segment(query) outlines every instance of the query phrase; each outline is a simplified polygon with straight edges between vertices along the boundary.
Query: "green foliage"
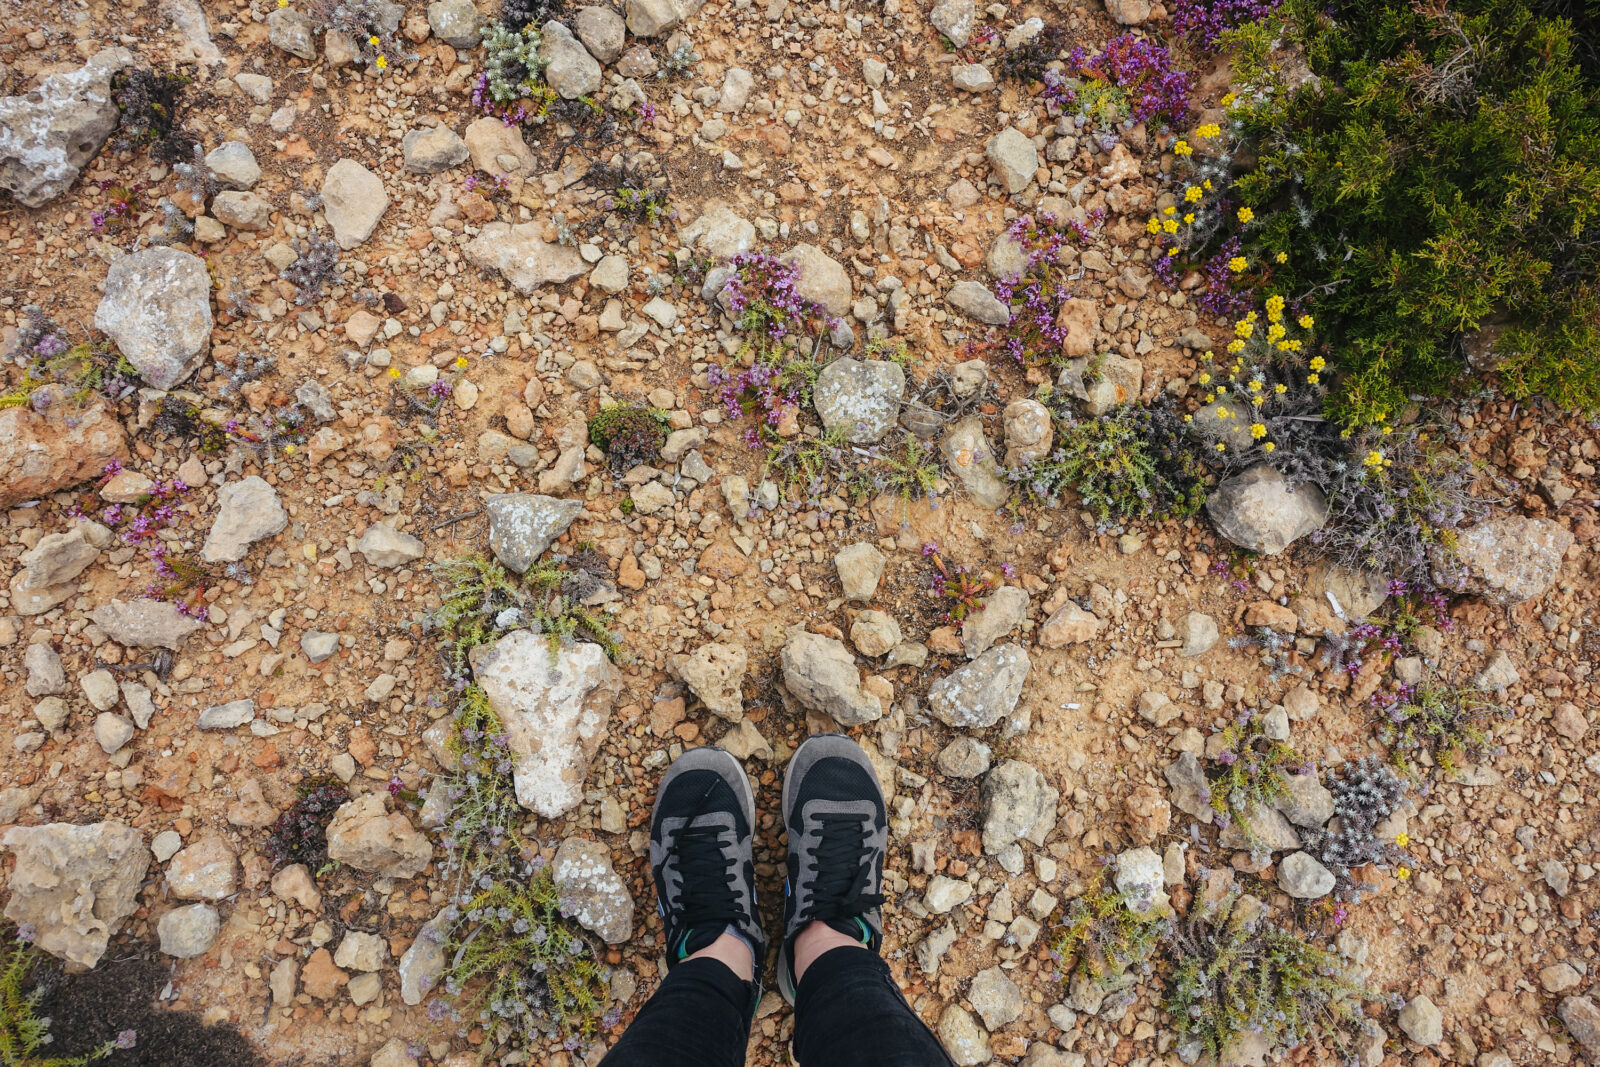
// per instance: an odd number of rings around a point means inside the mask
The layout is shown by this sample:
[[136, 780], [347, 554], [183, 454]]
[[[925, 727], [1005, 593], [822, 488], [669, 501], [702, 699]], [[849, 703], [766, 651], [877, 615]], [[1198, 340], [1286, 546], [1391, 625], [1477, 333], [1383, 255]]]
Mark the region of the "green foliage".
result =
[[863, 495], [873, 492], [887, 492], [909, 502], [927, 497], [936, 497], [944, 479], [937, 451], [914, 434], [905, 433], [899, 451], [886, 453], [880, 449], [874, 450], [873, 458], [880, 463], [879, 469], [858, 473], [857, 482]]
[[537, 25], [530, 24], [518, 30], [498, 21], [490, 21], [481, 30], [486, 56], [482, 87], [490, 102], [503, 108], [512, 106], [531, 98], [535, 118], [543, 118], [555, 98], [555, 92], [543, 83], [541, 72], [544, 65], [539, 56], [542, 35]]
[[666, 439], [670, 422], [667, 412], [631, 405], [613, 404], [601, 408], [589, 425], [589, 442], [606, 452], [609, 464], [614, 471], [623, 472], [641, 464], [654, 463], [659, 457], [659, 452]]
[[1303, 767], [1307, 762], [1288, 744], [1268, 738], [1262, 720], [1245, 711], [1208, 740], [1207, 750], [1219, 753], [1212, 763], [1210, 803], [1222, 825], [1235, 824], [1248, 841], [1251, 836], [1248, 818], [1288, 794], [1289, 786], [1287, 775], [1291, 769]]
[[1362, 999], [1374, 999], [1377, 994], [1346, 978], [1340, 958], [1312, 945], [1295, 933], [1264, 923], [1260, 901], [1233, 893], [1216, 902], [1196, 902], [1187, 921], [1175, 927], [1170, 949], [1176, 961], [1164, 1006], [1173, 1019], [1178, 1034], [1177, 1053], [1186, 1062], [1193, 1063], [1203, 1054], [1222, 1062], [1225, 1053], [1244, 1033], [1260, 1034], [1273, 1050], [1293, 1048], [1312, 1040], [1340, 1046], [1342, 1033], [1363, 1023]]
[[110, 1056], [117, 1047], [116, 1042], [110, 1042], [84, 1056], [69, 1058], [45, 1056], [40, 1052], [52, 1043], [51, 1019], [37, 1016], [36, 1011], [45, 991], [42, 987], [28, 988], [30, 978], [41, 957], [40, 953], [24, 940], [16, 937], [7, 953], [4, 969], [0, 971], [0, 1067], [78, 1067]]
[[1084, 893], [1066, 905], [1051, 941], [1052, 958], [1058, 963], [1057, 980], [1062, 981], [1078, 976], [1103, 988], [1119, 988], [1151, 973], [1153, 953], [1170, 932], [1171, 911], [1147, 905], [1141, 911], [1132, 907], [1122, 892], [1107, 883], [1103, 874]]
[[1462, 758], [1478, 759], [1490, 753], [1492, 746], [1488, 726], [1491, 715], [1501, 708], [1486, 691], [1458, 686], [1429, 675], [1413, 687], [1403, 687], [1394, 693], [1376, 695], [1378, 737], [1389, 749], [1391, 761], [1401, 770], [1412, 775], [1420, 774], [1419, 765], [1432, 767], [1447, 778], [1458, 772]]
[[521, 576], [511, 574], [497, 562], [474, 554], [435, 565], [431, 568], [447, 587], [433, 621], [445, 635], [447, 665], [453, 678], [470, 678], [469, 655], [472, 649], [493, 643], [503, 634], [520, 628], [548, 634], [552, 652], [563, 642], [582, 637], [600, 645], [613, 660], [623, 656], [623, 649], [602, 620], [580, 604], [574, 582], [584, 576], [550, 560], [537, 563]]
[[652, 225], [669, 215], [671, 210], [666, 191], [662, 189], [648, 189], [623, 186], [615, 189], [614, 210], [634, 221]]
[[1447, 6], [1346, 0], [1332, 13], [1312, 0], [1291, 0], [1283, 9], [1317, 79], [1269, 105], [1240, 108], [1246, 130], [1259, 148], [1259, 166], [1235, 188], [1258, 218], [1245, 234], [1252, 262], [1287, 257], [1274, 271], [1284, 291], [1314, 294], [1345, 373], [1330, 410], [1348, 424], [1364, 424], [1400, 410], [1409, 395], [1446, 392], [1465, 368], [1459, 354], [1461, 336], [1502, 317], [1511, 324], [1495, 348], [1505, 363], [1500, 382], [1515, 397], [1542, 392], [1561, 406], [1600, 407], [1600, 74], [1575, 53], [1579, 40], [1570, 23], [1522, 0], [1462, 0]]
[[1077, 492], [1084, 507], [1094, 513], [1100, 530], [1113, 530], [1136, 520], [1182, 518], [1197, 514], [1205, 496], [1195, 452], [1177, 416], [1166, 406], [1143, 408], [1135, 405], [1119, 408], [1105, 416], [1079, 419], [1057, 404], [1054, 448], [1050, 455], [1008, 473], [1012, 480], [1021, 483], [1034, 502], [1059, 506], [1067, 489]]

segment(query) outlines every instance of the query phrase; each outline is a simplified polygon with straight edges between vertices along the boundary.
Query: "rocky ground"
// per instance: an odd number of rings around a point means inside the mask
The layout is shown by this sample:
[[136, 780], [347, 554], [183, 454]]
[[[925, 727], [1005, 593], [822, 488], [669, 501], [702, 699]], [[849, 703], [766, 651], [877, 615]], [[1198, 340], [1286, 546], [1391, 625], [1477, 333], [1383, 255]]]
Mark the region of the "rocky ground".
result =
[[[1600, 1063], [1596, 996], [1600, 755], [1596, 725], [1596, 426], [1567, 413], [1482, 399], [1451, 410], [1494, 495], [1494, 516], [1462, 541], [1473, 584], [1396, 654], [1371, 654], [1358, 674], [1318, 666], [1318, 653], [1359, 616], [1394, 609], [1385, 581], [1328, 569], [1303, 539], [1280, 554], [1243, 556], [1205, 516], [1102, 536], [1073, 509], [1002, 508], [1011, 494], [985, 453], [1038, 446], [1025, 399], [1042, 379], [968, 347], [1004, 310], [987, 288], [1008, 266], [1005, 224], [1030, 211], [1107, 219], [1084, 250], [1068, 344], [1109, 356], [1126, 393], [1183, 396], [1218, 323], [1150, 277], [1145, 225], [1172, 159], [1140, 125], [1105, 151], [960, 48], [978, 24], [1015, 36], [1040, 16], [1090, 48], [1128, 25], [1160, 26], [1159, 5], [849, 4], [629, 1], [620, 13], [575, 5], [549, 83], [633, 111], [602, 139], [557, 121], [521, 139], [469, 99], [482, 57], [468, 0], [406, 4], [397, 31], [416, 58], [353, 64], [351, 41], [315, 37], [294, 5], [172, 0], [142, 5], [5, 3], [0, 43], [3, 316], [10, 350], [38, 304], [73, 337], [110, 336], [141, 378], [122, 396], [0, 408], [0, 785], [10, 918], [75, 967], [159, 949], [165, 1008], [236, 1028], [269, 1064], [596, 1063], [616, 1030], [585, 1051], [494, 1052], [480, 1031], [430, 1019], [419, 934], [452, 888], [424, 799], [443, 762], [454, 699], [430, 620], [443, 588], [428, 566], [477, 551], [515, 568], [592, 544], [607, 572], [590, 597], [626, 650], [613, 667], [593, 643], [562, 651], [570, 689], [545, 680], [544, 639], [506, 639], [472, 666], [502, 716], [519, 718], [541, 756], [516, 776], [527, 825], [605, 948], [621, 1024], [658, 983], [660, 936], [644, 855], [655, 781], [684, 746], [719, 742], [747, 762], [766, 835], [756, 868], [775, 923], [782, 891], [776, 794], [785, 758], [809, 731], [845, 728], [872, 753], [893, 808], [885, 953], [915, 1007], [966, 1063], [1155, 1065], [1179, 1062], [1158, 978], [1127, 999], [1059, 982], [1048, 944], [1062, 910], [1113, 858], [1117, 888], [1186, 907], [1219, 870], [1405, 1006], [1354, 1051], [1363, 1065]], [[932, 423], [950, 490], [936, 502], [779, 492], [706, 376], [739, 347], [735, 325], [686, 267], [757, 248], [789, 256], [858, 359], [870, 337], [905, 341], [912, 364], [842, 364], [800, 426], [845, 425], [864, 443], [917, 419], [907, 394], [945, 368], [963, 401], [961, 421]], [[1369, 893], [1336, 908], [1331, 874], [1300, 846], [1333, 816], [1331, 795], [1310, 777], [1298, 802], [1263, 813], [1269, 856], [1219, 834], [1202, 798], [1211, 734], [1246, 707], [1326, 775], [1377, 746], [1370, 695], [1427, 671], [1483, 687], [1497, 702], [1490, 755], [1429, 779], [1380, 829], [1404, 859], [1358, 872]], [[94, 151], [116, 124], [104, 98], [113, 70], [182, 63], [195, 75], [183, 121], [221, 185], [206, 204], [142, 149]], [[331, 774], [355, 796], [328, 827], [330, 870], [274, 865], [265, 839], [301, 783]], [[127, 517], [173, 478], [186, 483], [156, 537], [206, 569], [185, 614], [145, 593], [165, 580]], [[663, 409], [672, 432], [654, 464], [613, 472], [587, 426], [616, 400]], [[650, 225], [610, 211], [590, 164], [658, 168], [674, 215]], [[1308, 519], [1269, 494], [1215, 518], [1236, 542], [1292, 541]], [[1000, 584], [962, 626], [945, 619], [928, 546]], [[281, 277], [315, 233], [337, 242], [344, 276], [311, 302]], [[163, 430], [167, 393], [235, 424], [214, 448]], [[771, 993], [755, 1020], [751, 1063], [787, 1063], [791, 1015]], [[163, 196], [194, 221], [184, 240], [161, 244]], [[296, 402], [308, 421], [290, 443], [261, 439]], [[1227, 70], [1206, 70], [1200, 107], [1227, 92]], [[105, 223], [118, 186], [136, 184], [138, 205]], [[1283, 1062], [1336, 1062], [1307, 1047]], [[30, 128], [49, 150], [16, 147]]]

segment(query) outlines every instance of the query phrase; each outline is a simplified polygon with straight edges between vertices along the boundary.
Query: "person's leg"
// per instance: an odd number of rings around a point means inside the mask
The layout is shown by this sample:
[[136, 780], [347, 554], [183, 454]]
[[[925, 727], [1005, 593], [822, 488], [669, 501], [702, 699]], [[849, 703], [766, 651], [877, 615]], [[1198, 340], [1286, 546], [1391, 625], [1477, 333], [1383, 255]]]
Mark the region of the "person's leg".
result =
[[779, 958], [779, 989], [796, 1008], [794, 1050], [801, 1067], [948, 1067], [953, 1063], [933, 1034], [908, 1005], [878, 953], [882, 938], [882, 870], [887, 842], [887, 809], [870, 760], [850, 738], [835, 733], [812, 737], [796, 751], [786, 772], [782, 803], [789, 840], [784, 939]]
[[659, 789], [652, 818], [650, 860], [666, 937], [668, 976], [603, 1061], [604, 1067], [743, 1067], [750, 1025], [761, 993], [760, 975], [766, 947], [756, 908], [753, 854], [754, 798], [739, 761], [721, 748], [705, 747], [688, 751], [671, 766]]

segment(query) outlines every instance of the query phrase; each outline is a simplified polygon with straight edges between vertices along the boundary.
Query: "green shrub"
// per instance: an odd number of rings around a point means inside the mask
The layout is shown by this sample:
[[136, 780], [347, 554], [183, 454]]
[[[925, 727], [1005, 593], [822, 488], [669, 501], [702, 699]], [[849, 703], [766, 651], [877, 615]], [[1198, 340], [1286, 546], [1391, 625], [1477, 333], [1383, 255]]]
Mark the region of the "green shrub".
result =
[[1153, 952], [1170, 933], [1170, 911], [1148, 906], [1142, 911], [1133, 910], [1123, 893], [1107, 883], [1103, 874], [1087, 891], [1067, 904], [1062, 914], [1059, 927], [1049, 943], [1059, 982], [1078, 977], [1093, 982], [1102, 988], [1120, 988], [1152, 973]]
[[1377, 994], [1347, 979], [1340, 958], [1314, 946], [1295, 933], [1264, 923], [1264, 907], [1258, 900], [1233, 893], [1214, 903], [1196, 901], [1187, 920], [1176, 927], [1169, 947], [1175, 962], [1165, 1006], [1179, 1035], [1176, 1050], [1185, 1063], [1193, 1063], [1206, 1054], [1219, 1062], [1245, 1033], [1259, 1034], [1272, 1050], [1291, 1049], [1311, 1040], [1340, 1047], [1343, 1033], [1364, 1024], [1361, 1000], [1375, 998]]
[[1381, 0], [1292, 1], [1283, 6], [1288, 38], [1303, 51], [1314, 78], [1292, 94], [1249, 95], [1237, 113], [1260, 161], [1232, 190], [1256, 215], [1242, 231], [1251, 263], [1267, 265], [1280, 290], [1312, 296], [1343, 367], [1330, 409], [1348, 424], [1365, 424], [1399, 412], [1410, 395], [1445, 393], [1463, 372], [1462, 336], [1501, 319], [1509, 324], [1496, 346], [1504, 389], [1517, 398], [1539, 392], [1563, 407], [1600, 407], [1600, 73], [1574, 53], [1581, 40], [1566, 20], [1540, 14], [1538, 5], [1516, 0], [1465, 0], [1447, 5], [1403, 5]]
[[1419, 765], [1435, 768], [1446, 777], [1458, 772], [1462, 757], [1477, 759], [1490, 754], [1493, 748], [1488, 728], [1490, 717], [1500, 707], [1487, 692], [1449, 683], [1434, 676], [1427, 676], [1414, 686], [1402, 686], [1397, 691], [1374, 694], [1379, 739], [1389, 748], [1392, 761], [1405, 773], [1419, 774]]
[[1268, 737], [1262, 720], [1246, 709], [1214, 736], [1206, 748], [1217, 750], [1210, 786], [1210, 802], [1220, 825], [1236, 824], [1239, 831], [1253, 847], [1249, 818], [1288, 794], [1288, 773], [1306, 765], [1306, 761], [1288, 744]]
[[666, 440], [669, 419], [666, 412], [632, 405], [613, 404], [601, 408], [589, 425], [589, 441], [607, 453], [608, 463], [613, 471], [621, 473], [641, 464], [653, 464], [659, 457], [659, 453]]

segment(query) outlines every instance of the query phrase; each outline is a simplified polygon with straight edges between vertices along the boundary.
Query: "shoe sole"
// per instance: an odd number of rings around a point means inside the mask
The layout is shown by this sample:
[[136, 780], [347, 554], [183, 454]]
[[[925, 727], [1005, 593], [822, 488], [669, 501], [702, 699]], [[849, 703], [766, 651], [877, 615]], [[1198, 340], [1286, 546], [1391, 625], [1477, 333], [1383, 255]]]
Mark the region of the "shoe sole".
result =
[[[787, 832], [794, 788], [817, 763], [829, 758], [846, 758], [865, 769], [878, 790], [879, 800], [883, 802], [882, 788], [873, 765], [860, 746], [847, 735], [839, 733], [825, 733], [811, 736], [795, 751], [786, 768], [781, 797], [783, 821]], [[778, 989], [789, 1005], [795, 1005], [797, 986], [791, 967], [791, 955], [781, 940], [778, 965]], [[791, 889], [786, 876], [784, 889], [786, 905]]]

